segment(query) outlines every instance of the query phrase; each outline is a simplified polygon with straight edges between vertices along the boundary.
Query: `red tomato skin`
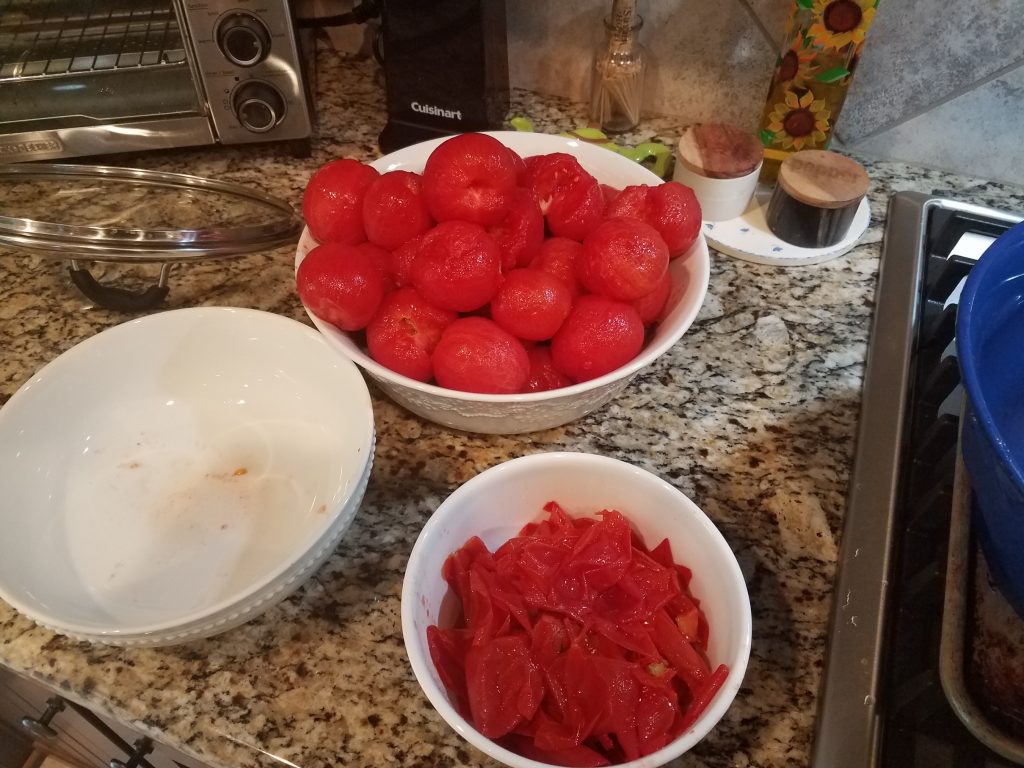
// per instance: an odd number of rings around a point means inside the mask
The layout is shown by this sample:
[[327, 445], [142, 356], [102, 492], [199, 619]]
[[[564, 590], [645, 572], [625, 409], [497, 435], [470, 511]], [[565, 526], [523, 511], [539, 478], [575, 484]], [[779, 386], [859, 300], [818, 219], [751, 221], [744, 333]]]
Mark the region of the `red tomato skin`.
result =
[[390, 267], [390, 275], [395, 284], [399, 288], [412, 285], [412, 267], [424, 240], [425, 235], [408, 240], [391, 252]]
[[[452, 698], [458, 703], [463, 678], [471, 723], [520, 755], [564, 765], [601, 765], [651, 755], [685, 732], [706, 708], [727, 677], [729, 669], [722, 664], [711, 671], [702, 655], [691, 647], [670, 614], [680, 605], [696, 607], [697, 601], [680, 586], [679, 569], [666, 539], [649, 551], [620, 512], [605, 510], [596, 517], [571, 518], [553, 501], [543, 506], [548, 516], [528, 524], [491, 554], [475, 536], [446, 560], [442, 573], [463, 601], [464, 625], [428, 642], [442, 678], [453, 680]], [[465, 669], [450, 668], [461, 650]]]
[[455, 312], [435, 307], [428, 302], [412, 287], [404, 287], [386, 295], [365, 330], [369, 355], [376, 361], [400, 374], [418, 381], [427, 382], [433, 378], [431, 356], [445, 328], [458, 318]]
[[695, 722], [704, 711], [714, 696], [721, 688], [729, 674], [729, 668], [723, 664], [717, 667], [707, 679], [704, 685], [694, 693], [693, 698], [683, 715], [681, 722], [677, 727], [684, 732]]
[[632, 302], [654, 291], [664, 279], [669, 263], [668, 247], [658, 232], [648, 224], [630, 219], [604, 221], [588, 235], [583, 243], [583, 251], [576, 263], [577, 275], [584, 287], [592, 293], [621, 301]]
[[692, 189], [678, 182], [670, 181], [652, 188], [649, 197], [650, 216], [648, 221], [656, 228], [666, 241], [673, 259], [684, 257], [699, 237], [702, 220], [702, 215], [700, 205]]
[[672, 273], [667, 269], [658, 284], [650, 293], [633, 300], [632, 304], [637, 310], [645, 326], [653, 325], [664, 319], [665, 313], [673, 288]]
[[592, 179], [583, 180], [555, 197], [549, 206], [546, 216], [547, 224], [553, 235], [570, 238], [581, 243], [601, 223], [605, 209], [604, 197], [598, 183]]
[[666, 242], [672, 260], [687, 254], [699, 236], [701, 224], [701, 211], [699, 203], [692, 189], [672, 180], [656, 186], [638, 185], [626, 187], [607, 205], [604, 214], [606, 219], [625, 218], [644, 222], [655, 228]]
[[453, 323], [446, 329], [433, 353], [432, 360], [436, 380], [440, 386], [461, 391], [496, 394], [509, 394], [521, 392], [529, 375], [529, 358], [521, 342], [491, 320], [479, 317], [463, 317]]
[[490, 309], [492, 319], [508, 332], [523, 340], [540, 341], [550, 339], [558, 330], [568, 315], [572, 305], [571, 292], [562, 280], [551, 274], [537, 269], [523, 268], [508, 272], [491, 300]]
[[384, 278], [385, 296], [397, 287], [394, 280], [393, 273], [393, 255], [388, 251], [370, 242], [364, 242], [358, 244], [354, 247], [368, 255], [373, 262], [378, 266]]
[[542, 211], [546, 215], [553, 200], [581, 182], [596, 182], [595, 178], [587, 172], [575, 157], [567, 153], [556, 152], [524, 158], [525, 169], [519, 176], [519, 185], [531, 190], [536, 195]]
[[643, 324], [636, 309], [629, 304], [598, 296], [586, 295], [578, 299], [566, 320], [551, 342], [552, 359], [556, 369], [577, 383], [594, 379], [618, 369], [634, 358], [642, 349], [644, 337]]
[[579, 242], [563, 237], [551, 237], [544, 241], [529, 266], [533, 268], [548, 272], [563, 280], [569, 288], [573, 299], [586, 292], [577, 276], [576, 265], [582, 253], [582, 246]]
[[312, 249], [303, 260], [296, 273], [296, 287], [301, 300], [315, 315], [345, 331], [361, 330], [370, 321], [384, 297], [386, 286], [385, 274], [378, 260], [369, 252], [357, 246], [327, 242]]
[[441, 143], [428, 157], [423, 172], [423, 190], [428, 209], [437, 222], [457, 220], [474, 223], [486, 227], [498, 224], [507, 214], [516, 186], [518, 167], [511, 152], [493, 137], [476, 133], [469, 133], [456, 136]]
[[439, 224], [418, 240], [410, 271], [413, 285], [433, 305], [458, 312], [471, 312], [488, 303], [497, 289], [500, 281], [500, 254], [496, 245], [483, 228], [475, 224], [459, 221], [447, 221]]
[[540, 673], [531, 659], [529, 648], [524, 635], [512, 635], [494, 639], [485, 645], [471, 646], [466, 652], [466, 676], [469, 704], [475, 726], [482, 735], [494, 739], [507, 735], [523, 720], [531, 718], [539, 705], [542, 689]]
[[367, 239], [372, 243], [390, 251], [395, 249], [411, 239], [426, 232], [434, 224], [423, 197], [421, 177], [417, 174], [400, 170], [395, 170], [379, 176], [366, 188], [362, 203], [362, 216]]
[[619, 194], [621, 190], [606, 184], [601, 184], [600, 186], [606, 206], [612, 202]]
[[469, 707], [464, 664], [465, 656], [469, 646], [468, 634], [465, 630], [455, 629], [443, 629], [430, 625], [427, 629], [427, 641], [431, 659], [441, 678], [443, 684], [453, 697], [456, 709], [465, 717], [472, 717]]
[[679, 705], [672, 689], [663, 689], [643, 687], [639, 695], [635, 712], [639, 752], [641, 756], [649, 755], [665, 746], [672, 738], [672, 727], [679, 714]]
[[622, 189], [609, 201], [605, 211], [605, 218], [609, 220], [617, 218], [625, 218], [640, 221], [646, 221], [648, 205], [648, 197], [651, 187], [647, 185], [631, 185]]
[[327, 163], [315, 172], [307, 184], [303, 197], [303, 216], [312, 235], [319, 243], [336, 242], [351, 244], [363, 242], [366, 238], [362, 215], [362, 203], [367, 189], [380, 174], [375, 169], [356, 160], [345, 158]]
[[651, 631], [651, 636], [658, 649], [667, 661], [669, 661], [680, 676], [692, 688], [698, 688], [711, 672], [706, 660], [683, 635], [674, 621], [663, 610], [655, 613]]
[[579, 242], [601, 221], [605, 208], [605, 197], [600, 184], [590, 173], [586, 171], [575, 157], [566, 153], [551, 153], [525, 158], [526, 171], [520, 175], [520, 184], [535, 194], [553, 236], [569, 238]]
[[496, 225], [490, 227], [488, 231], [501, 251], [501, 266], [503, 273], [519, 267], [525, 267], [534, 259], [544, 240], [544, 218], [533, 192], [519, 187], [514, 193], [508, 212], [504, 219]]
[[572, 380], [555, 369], [553, 364], [549, 345], [538, 345], [527, 349], [530, 365], [530, 369], [528, 379], [523, 391], [530, 392], [549, 391], [572, 385]]

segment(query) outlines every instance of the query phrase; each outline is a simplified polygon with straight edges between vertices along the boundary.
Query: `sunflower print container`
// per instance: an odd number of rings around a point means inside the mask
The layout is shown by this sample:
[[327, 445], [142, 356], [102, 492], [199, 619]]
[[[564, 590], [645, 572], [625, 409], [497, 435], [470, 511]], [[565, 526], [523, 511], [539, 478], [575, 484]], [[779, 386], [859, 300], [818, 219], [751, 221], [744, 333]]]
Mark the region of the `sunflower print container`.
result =
[[781, 161], [795, 151], [827, 148], [859, 58], [866, 34], [875, 17], [879, 0], [795, 0], [787, 25], [784, 41], [774, 71], [761, 122], [760, 137], [765, 149], [765, 158], [761, 173], [762, 182], [774, 183]]

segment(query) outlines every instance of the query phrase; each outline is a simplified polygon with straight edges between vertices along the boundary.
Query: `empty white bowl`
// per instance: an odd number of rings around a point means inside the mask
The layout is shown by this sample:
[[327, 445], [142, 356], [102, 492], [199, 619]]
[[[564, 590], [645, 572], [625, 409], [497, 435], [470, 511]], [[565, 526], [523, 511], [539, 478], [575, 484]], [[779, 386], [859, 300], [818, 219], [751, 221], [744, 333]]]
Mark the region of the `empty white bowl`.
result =
[[624, 765], [634, 768], [653, 768], [678, 757], [702, 739], [726, 712], [739, 689], [746, 669], [751, 645], [751, 615], [747, 589], [738, 564], [727, 542], [709, 518], [687, 497], [664, 480], [640, 468], [615, 459], [584, 453], [542, 453], [507, 461], [476, 476], [455, 490], [430, 517], [414, 545], [404, 578], [401, 608], [404, 640], [413, 671], [426, 696], [444, 719], [466, 740], [496, 760], [515, 768], [542, 768], [545, 764], [519, 756], [480, 734], [453, 706], [432, 662], [426, 638], [426, 627], [436, 624], [449, 589], [440, 571], [446, 558], [473, 536], [479, 536], [491, 551], [516, 535], [525, 523], [544, 517], [542, 506], [549, 501], [557, 501], [572, 517], [591, 516], [603, 509], [616, 509], [626, 516], [649, 548], [668, 538], [676, 561], [692, 569], [691, 592], [699, 600], [710, 627], [708, 654], [712, 668], [724, 663], [730, 668], [727, 679], [705, 711], [688, 731], [659, 751]]
[[[709, 283], [710, 256], [702, 233], [687, 256], [670, 262], [673, 287], [665, 319], [660, 322], [638, 356], [620, 368], [599, 378], [553, 391], [508, 395], [479, 394], [452, 390], [407, 378], [374, 361], [353, 335], [340, 330], [307, 309], [307, 314], [335, 349], [358, 364], [394, 401], [425, 419], [452, 428], [478, 433], [509, 434], [530, 432], [559, 426], [577, 419], [601, 407], [625, 389], [634, 376], [674, 345], [691, 325], [702, 304]], [[641, 165], [614, 152], [575, 139], [536, 133], [508, 131], [490, 134], [524, 157], [557, 152], [572, 154], [599, 182], [620, 188], [631, 185], [657, 185], [663, 181]], [[421, 172], [430, 153], [446, 138], [420, 143], [381, 157], [370, 164], [382, 173], [393, 170]], [[317, 242], [305, 228], [297, 248], [296, 267]]]
[[374, 435], [372, 409], [366, 385], [355, 366], [332, 351], [314, 329], [278, 315], [246, 309], [198, 308], [163, 312], [116, 326], [78, 344], [32, 376], [0, 411], [0, 597], [38, 623], [74, 637], [121, 645], [163, 645], [213, 634], [250, 619], [293, 591], [332, 551], [360, 505], [372, 462]]

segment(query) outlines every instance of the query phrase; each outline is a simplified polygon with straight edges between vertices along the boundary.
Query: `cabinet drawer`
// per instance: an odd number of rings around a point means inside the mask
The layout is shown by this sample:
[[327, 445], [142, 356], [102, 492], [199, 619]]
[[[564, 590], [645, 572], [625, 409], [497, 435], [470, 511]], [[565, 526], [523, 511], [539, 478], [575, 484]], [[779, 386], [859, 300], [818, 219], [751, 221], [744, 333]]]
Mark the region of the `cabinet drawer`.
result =
[[[101, 716], [72, 702], [64, 700], [56, 693], [45, 686], [0, 667], [0, 750], [4, 743], [2, 739], [4, 731], [14, 739], [19, 736], [22, 744], [26, 739], [30, 750], [33, 743], [78, 765], [99, 768], [108, 768], [112, 758], [126, 763], [134, 747], [143, 735], [126, 725], [106, 716]], [[140, 768], [203, 768], [207, 767], [154, 740]], [[26, 717], [36, 722], [35, 734], [27, 730], [23, 721]], [[0, 760], [0, 768], [10, 767]], [[21, 768], [16, 762], [11, 768]]]

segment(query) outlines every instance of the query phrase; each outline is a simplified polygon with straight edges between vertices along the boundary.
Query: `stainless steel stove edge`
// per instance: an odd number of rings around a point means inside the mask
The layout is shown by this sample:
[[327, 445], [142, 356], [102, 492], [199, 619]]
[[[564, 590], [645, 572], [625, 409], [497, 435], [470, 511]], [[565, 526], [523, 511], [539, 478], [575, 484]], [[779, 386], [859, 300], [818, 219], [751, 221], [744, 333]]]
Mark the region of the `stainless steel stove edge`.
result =
[[922, 251], [930, 209], [942, 207], [1013, 222], [1020, 219], [995, 210], [920, 193], [900, 191], [890, 199], [864, 381], [860, 421], [835, 582], [828, 648], [820, 693], [811, 768], [870, 768], [878, 764], [879, 691], [890, 566], [890, 554], [908, 385], [920, 310], [916, 297], [920, 294], [925, 260]]

